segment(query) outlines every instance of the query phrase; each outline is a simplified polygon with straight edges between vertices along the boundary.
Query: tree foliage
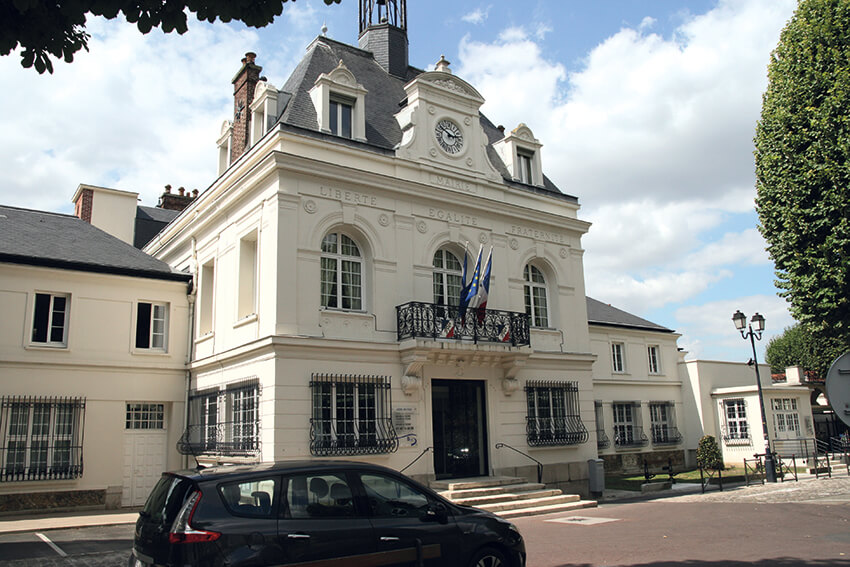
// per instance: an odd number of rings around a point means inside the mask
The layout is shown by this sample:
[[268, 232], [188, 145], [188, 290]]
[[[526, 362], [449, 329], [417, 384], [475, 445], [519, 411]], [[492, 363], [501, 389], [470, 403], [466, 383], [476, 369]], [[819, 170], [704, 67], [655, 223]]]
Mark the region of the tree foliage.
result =
[[722, 470], [724, 466], [722, 455], [716, 440], [712, 435], [705, 435], [700, 440], [697, 449], [696, 456], [698, 466], [705, 470]]
[[[110, 19], [123, 15], [128, 22], [135, 24], [140, 32], [145, 34], [158, 27], [165, 33], [176, 32], [183, 35], [187, 30], [187, 12], [193, 13], [201, 21], [214, 22], [218, 19], [224, 22], [239, 21], [250, 27], [264, 27], [282, 13], [285, 0], [3, 0], [0, 4], [0, 55], [7, 55], [20, 46], [23, 67], [34, 67], [40, 73], [53, 71], [51, 56], [71, 63], [75, 54], [82, 49], [88, 50], [89, 35], [86, 31], [87, 15], [100, 16]], [[342, 0], [324, 0], [326, 4], [338, 3]]]
[[[807, 370], [818, 373], [823, 364], [818, 360], [817, 343], [813, 339], [811, 333], [806, 330], [804, 326], [799, 323], [785, 329], [782, 334], [774, 336], [767, 344], [765, 353], [766, 361], [771, 367], [772, 373], [780, 373], [790, 366], [800, 366]], [[826, 364], [827, 368], [832, 360], [828, 360]]]
[[837, 354], [850, 347], [850, 32], [850, 0], [800, 0], [797, 10], [784, 29], [768, 67], [769, 81], [755, 138], [756, 149], [757, 205], [761, 232], [768, 244], [768, 251], [775, 264], [780, 294], [789, 301], [792, 315], [810, 333], [820, 348]]

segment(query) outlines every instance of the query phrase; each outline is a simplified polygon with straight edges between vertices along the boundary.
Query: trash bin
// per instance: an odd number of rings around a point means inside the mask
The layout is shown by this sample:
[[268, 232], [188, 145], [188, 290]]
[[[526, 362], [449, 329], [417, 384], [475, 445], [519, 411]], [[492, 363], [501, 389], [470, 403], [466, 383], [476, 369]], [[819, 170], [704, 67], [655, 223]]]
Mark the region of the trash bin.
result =
[[605, 488], [604, 465], [604, 460], [596, 458], [598, 459], [588, 459], [588, 482], [590, 495], [595, 498], [598, 498], [602, 496]]

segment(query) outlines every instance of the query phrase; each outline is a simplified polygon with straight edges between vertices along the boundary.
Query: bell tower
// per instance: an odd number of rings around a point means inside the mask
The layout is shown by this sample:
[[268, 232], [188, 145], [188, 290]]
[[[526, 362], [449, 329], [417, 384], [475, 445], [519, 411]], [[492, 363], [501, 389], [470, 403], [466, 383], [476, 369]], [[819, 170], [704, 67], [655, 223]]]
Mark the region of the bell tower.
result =
[[375, 59], [387, 72], [402, 79], [406, 78], [408, 66], [408, 48], [406, 6], [406, 0], [359, 0], [359, 48], [372, 52]]

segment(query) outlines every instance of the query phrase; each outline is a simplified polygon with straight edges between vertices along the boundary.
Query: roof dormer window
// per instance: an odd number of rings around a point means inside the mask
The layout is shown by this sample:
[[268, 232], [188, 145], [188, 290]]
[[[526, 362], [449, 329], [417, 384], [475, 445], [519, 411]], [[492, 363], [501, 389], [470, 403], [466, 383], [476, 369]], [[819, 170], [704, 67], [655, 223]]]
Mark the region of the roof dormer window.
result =
[[540, 149], [542, 145], [534, 136], [531, 130], [525, 124], [521, 124], [503, 139], [493, 144], [494, 149], [496, 149], [513, 179], [522, 183], [539, 186], [543, 185], [543, 177], [540, 156]]
[[318, 126], [321, 131], [341, 137], [362, 141], [366, 141], [365, 132], [365, 96], [367, 92], [341, 60], [338, 66], [330, 72], [319, 76], [310, 92], [311, 97], [316, 113]]

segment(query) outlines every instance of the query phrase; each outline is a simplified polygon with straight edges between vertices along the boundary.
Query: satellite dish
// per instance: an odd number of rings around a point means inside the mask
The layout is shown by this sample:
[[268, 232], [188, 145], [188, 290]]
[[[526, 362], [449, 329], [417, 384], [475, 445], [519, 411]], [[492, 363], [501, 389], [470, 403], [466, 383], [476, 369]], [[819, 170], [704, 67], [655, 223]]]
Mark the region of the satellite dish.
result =
[[835, 413], [846, 425], [850, 426], [850, 350], [836, 359], [831, 366], [827, 374], [825, 382], [827, 397]]

